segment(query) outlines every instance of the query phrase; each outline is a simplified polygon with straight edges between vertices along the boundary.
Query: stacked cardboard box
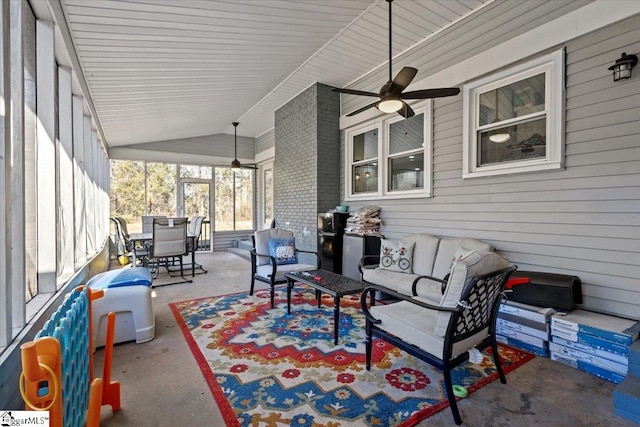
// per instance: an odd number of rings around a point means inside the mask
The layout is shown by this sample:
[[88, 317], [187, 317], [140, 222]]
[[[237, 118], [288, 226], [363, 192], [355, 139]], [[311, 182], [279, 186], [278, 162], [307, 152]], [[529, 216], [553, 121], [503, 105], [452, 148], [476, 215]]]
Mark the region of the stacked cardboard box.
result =
[[496, 331], [496, 339], [501, 342], [511, 346], [525, 350], [542, 357], [548, 357], [550, 321], [551, 317], [556, 311], [551, 308], [543, 308], [511, 301], [508, 301], [501, 304], [499, 308]]
[[627, 374], [629, 349], [632, 343], [639, 338], [640, 322], [582, 310], [576, 310], [566, 315], [556, 314], [552, 316], [551, 331], [550, 355], [552, 359], [616, 383], [621, 382]]

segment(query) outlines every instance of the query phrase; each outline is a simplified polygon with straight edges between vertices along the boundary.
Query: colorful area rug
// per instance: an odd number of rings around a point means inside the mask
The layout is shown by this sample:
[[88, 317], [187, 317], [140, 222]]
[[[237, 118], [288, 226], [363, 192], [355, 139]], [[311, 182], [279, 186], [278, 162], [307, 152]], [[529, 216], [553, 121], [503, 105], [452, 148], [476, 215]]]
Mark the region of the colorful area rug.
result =
[[[371, 371], [366, 371], [364, 364], [364, 317], [361, 313], [359, 295], [341, 298], [339, 344], [334, 346], [333, 327], [333, 298], [327, 295], [322, 296], [322, 308], [318, 309], [314, 290], [297, 286], [293, 291], [291, 314], [287, 314], [285, 289], [280, 289], [276, 296], [276, 307], [271, 310], [268, 291], [257, 292], [253, 297], [244, 293], [172, 303], [171, 308], [223, 414], [227, 426], [297, 426], [320, 427], [355, 426], [411, 426], [448, 406], [441, 372], [433, 367], [381, 340], [375, 340]], [[481, 364], [463, 364], [453, 371], [454, 383], [467, 386], [469, 394], [499, 377], [490, 358], [486, 354]], [[505, 371], [509, 372], [533, 358], [531, 354], [501, 345], [500, 350]]]

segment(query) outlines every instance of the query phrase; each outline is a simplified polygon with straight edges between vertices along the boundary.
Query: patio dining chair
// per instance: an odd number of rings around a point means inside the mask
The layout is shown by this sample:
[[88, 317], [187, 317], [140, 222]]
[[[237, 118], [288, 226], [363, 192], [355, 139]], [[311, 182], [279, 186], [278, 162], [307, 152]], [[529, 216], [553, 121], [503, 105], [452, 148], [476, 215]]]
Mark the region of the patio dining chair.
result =
[[[190, 219], [189, 224], [189, 230], [188, 234], [192, 237], [188, 239], [188, 252], [197, 251], [199, 247], [199, 243], [202, 232], [203, 221], [205, 220], [206, 216], [195, 216]], [[203, 268], [202, 264], [196, 264], [192, 266], [194, 270], [197, 269], [202, 273], [207, 273], [207, 270]]]
[[155, 218], [153, 221], [152, 230], [153, 236], [151, 245], [149, 249], [149, 263], [155, 278], [158, 276], [160, 268], [164, 266], [170, 275], [170, 265], [175, 259], [179, 260], [181, 281], [171, 283], [163, 284], [164, 285], [193, 282], [184, 276], [183, 256], [187, 254], [187, 218]]
[[165, 216], [159, 215], [161, 216], [155, 215], [157, 216], [143, 216], [141, 217], [142, 225], [142, 232], [144, 233], [148, 233], [152, 232], [154, 219], [159, 218], [157, 219], [167, 218], [167, 216]]
[[[254, 249], [250, 250], [252, 271], [251, 276], [250, 295], [253, 295], [255, 280], [270, 284], [271, 309], [274, 307], [275, 289], [276, 285], [288, 283], [283, 274], [298, 271], [320, 269], [320, 259], [316, 252], [301, 250], [295, 247], [294, 233], [289, 230], [271, 228], [260, 231], [256, 231], [252, 237], [254, 242]], [[301, 263], [298, 258], [301, 253], [316, 259], [314, 264]]]
[[130, 235], [128, 231], [126, 219], [122, 217], [114, 217], [110, 219], [112, 219], [117, 226], [118, 233], [125, 250], [130, 253], [132, 250], [130, 239]]
[[[366, 319], [366, 369], [370, 371], [371, 365], [373, 337], [378, 337], [443, 371], [445, 388], [455, 424], [462, 423], [454, 392], [451, 373], [453, 368], [468, 360], [470, 349], [482, 350], [491, 345], [493, 358], [501, 383], [507, 383], [501, 364], [495, 334], [496, 321], [499, 303], [509, 275], [516, 270], [515, 266], [509, 267], [505, 258], [493, 252], [483, 251], [468, 251], [461, 248], [454, 258], [445, 291], [439, 302], [423, 297], [416, 296], [412, 297], [375, 285], [367, 286], [361, 296], [361, 303]], [[367, 296], [377, 291], [383, 291], [400, 301], [384, 305], [369, 305]]]

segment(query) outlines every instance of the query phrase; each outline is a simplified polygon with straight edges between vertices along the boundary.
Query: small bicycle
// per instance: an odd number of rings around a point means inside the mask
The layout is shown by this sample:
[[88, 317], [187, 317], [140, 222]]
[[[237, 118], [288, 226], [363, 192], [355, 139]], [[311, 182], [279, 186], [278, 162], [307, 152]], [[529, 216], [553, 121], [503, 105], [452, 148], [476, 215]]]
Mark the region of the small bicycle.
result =
[[393, 259], [393, 255], [386, 255], [382, 256], [381, 260], [381, 264], [385, 267], [389, 267], [397, 262], [398, 266], [401, 270], [407, 270], [411, 264], [410, 260], [402, 256], [400, 253], [397, 259]]

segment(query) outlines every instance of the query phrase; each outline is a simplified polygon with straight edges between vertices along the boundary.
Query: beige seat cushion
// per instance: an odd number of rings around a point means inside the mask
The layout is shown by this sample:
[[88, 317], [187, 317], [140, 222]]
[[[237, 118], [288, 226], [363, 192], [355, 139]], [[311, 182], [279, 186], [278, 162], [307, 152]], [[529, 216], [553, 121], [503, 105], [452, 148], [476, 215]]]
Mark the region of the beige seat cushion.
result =
[[412, 274], [400, 273], [379, 268], [372, 269], [363, 268], [363, 278], [366, 282], [382, 286], [403, 294], [411, 296], [412, 294], [412, 287], [413, 281], [419, 276]]
[[[401, 339], [422, 349], [440, 359], [443, 359], [444, 338], [435, 334], [433, 330], [437, 315], [437, 311], [424, 308], [406, 301], [402, 301], [394, 304], [371, 306], [370, 311], [373, 317], [382, 321], [377, 326]], [[484, 331], [457, 343], [453, 347], [453, 357], [465, 351], [485, 337], [488, 331]], [[423, 299], [424, 302], [431, 303], [431, 301]]]
[[[285, 280], [284, 274], [287, 273], [296, 271], [315, 270], [317, 267], [314, 265], [299, 263], [294, 264], [285, 264], [277, 266], [276, 276], [275, 281], [281, 281]], [[273, 270], [271, 265], [261, 265], [256, 268], [256, 274], [261, 277], [267, 278], [268, 279], [272, 273]]]

